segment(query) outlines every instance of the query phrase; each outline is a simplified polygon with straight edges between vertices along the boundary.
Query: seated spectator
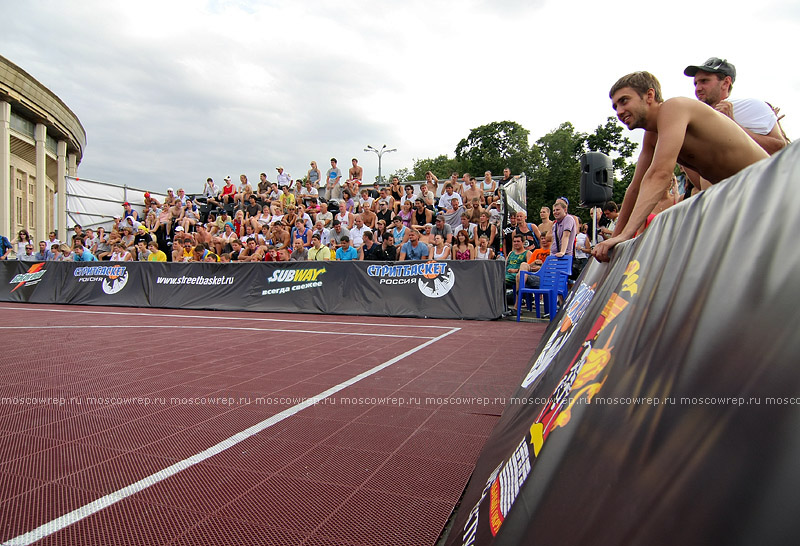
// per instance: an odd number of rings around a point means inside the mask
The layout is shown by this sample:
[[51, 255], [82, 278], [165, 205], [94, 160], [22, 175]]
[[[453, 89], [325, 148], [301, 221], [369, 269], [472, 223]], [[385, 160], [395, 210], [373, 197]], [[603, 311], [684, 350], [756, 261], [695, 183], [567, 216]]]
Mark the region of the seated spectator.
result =
[[158, 243], [155, 241], [150, 241], [147, 246], [150, 253], [147, 259], [151, 262], [167, 262], [167, 257], [165, 253], [159, 249]]
[[258, 246], [255, 239], [248, 239], [239, 255], [239, 262], [260, 262], [264, 261], [264, 252], [267, 247]]
[[408, 242], [402, 245], [399, 257], [399, 261], [408, 260], [421, 260], [427, 258], [429, 254], [428, 246], [419, 241], [419, 233], [415, 230], [408, 229]]
[[219, 257], [214, 253], [209, 251], [203, 260], [204, 262], [215, 263], [219, 262], [221, 261]]
[[236, 262], [243, 261], [241, 260], [247, 256], [243, 256], [244, 249], [244, 245], [238, 238], [234, 238], [230, 243], [231, 251], [229, 252], [232, 262]]
[[377, 243], [382, 244], [384, 235], [386, 232], [386, 223], [382, 220], [377, 220], [375, 229], [373, 230], [373, 234]]
[[226, 222], [224, 225], [224, 232], [212, 240], [217, 254], [221, 254], [222, 252], [227, 251], [232, 241], [237, 238], [233, 230], [233, 222]]
[[[380, 199], [378, 202], [376, 214], [378, 221], [383, 221], [387, 227], [392, 225], [392, 222], [395, 216], [394, 212], [390, 205], [389, 201], [385, 199]], [[381, 190], [385, 193], [385, 187]]]
[[283, 248], [289, 248], [291, 239], [290, 232], [285, 228], [285, 224], [281, 221], [273, 223], [272, 234], [271, 238], [277, 251]]
[[64, 257], [61, 248], [61, 244], [53, 244], [50, 248], [52, 255], [51, 261], [63, 261]]
[[[515, 233], [512, 237], [512, 247], [506, 258], [506, 271], [505, 278], [506, 288], [512, 289], [516, 289], [518, 285], [519, 272], [523, 263], [525, 265], [530, 255], [530, 251], [525, 249], [523, 245], [523, 237]], [[534, 280], [526, 280], [526, 286], [530, 286], [528, 283], [538, 283], [538, 277], [530, 276]], [[539, 286], [532, 286], [535, 288]]]
[[396, 217], [400, 217], [404, 226], [411, 229], [412, 223], [412, 219], [413, 213], [411, 209], [413, 202], [409, 200], [403, 203], [400, 207], [400, 211], [398, 212]]
[[39, 245], [39, 251], [35, 253], [35, 261], [41, 261], [52, 260], [53, 256], [52, 252], [48, 249], [46, 241], [40, 241], [38, 247]]
[[370, 208], [364, 208], [360, 214], [364, 225], [368, 228], [373, 231], [376, 229], [378, 218], [374, 211]]
[[357, 207], [359, 212], [363, 214], [364, 211], [373, 209], [374, 202], [374, 198], [370, 196], [370, 191], [366, 188], [360, 189], [360, 197], [358, 201]]
[[188, 261], [193, 262], [204, 262], [206, 256], [210, 253], [203, 243], [198, 243], [192, 249], [192, 253], [188, 260]]
[[389, 231], [384, 234], [383, 240], [381, 245], [385, 261], [397, 261], [397, 249], [394, 243], [395, 242], [393, 234]]
[[411, 227], [421, 231], [426, 224], [433, 224], [433, 214], [432, 210], [426, 207], [423, 199], [418, 197], [415, 201], [415, 209], [411, 221]]
[[[430, 245], [434, 244], [435, 237], [433, 233], [433, 224], [429, 223], [422, 227], [422, 230], [420, 234], [420, 241], [425, 244]], [[450, 249], [450, 245], [445, 242]]]
[[392, 221], [392, 227], [391, 232], [394, 238], [398, 243], [399, 246], [401, 246], [409, 240], [410, 234], [412, 231], [416, 233], [416, 231], [406, 227], [402, 224], [402, 220], [399, 216], [395, 216]]
[[436, 217], [435, 224], [431, 231], [434, 236], [437, 234], [441, 234], [444, 240], [448, 245], [452, 244], [453, 235], [453, 231], [451, 226], [445, 222], [445, 215], [440, 213]]
[[385, 259], [380, 245], [374, 242], [374, 237], [370, 230], [363, 233], [363, 243], [359, 250], [359, 260], [363, 260], [372, 261]]
[[358, 253], [354, 247], [350, 246], [350, 238], [346, 235], [342, 235], [340, 241], [340, 245], [336, 252], [336, 260], [343, 261], [358, 260]]
[[332, 223], [334, 218], [332, 213], [328, 211], [328, 202], [324, 202], [320, 204], [320, 212], [317, 214], [316, 219], [318, 221], [322, 221], [324, 227], [328, 229], [332, 228]]
[[491, 260], [495, 259], [495, 255], [493, 249], [489, 245], [489, 238], [485, 235], [481, 235], [478, 239], [478, 247], [475, 253], [475, 258], [479, 260]]
[[[315, 231], [311, 236], [311, 246], [308, 250], [307, 259], [312, 261], [331, 260], [331, 249], [323, 245], [321, 239], [321, 234]], [[321, 225], [321, 222], [317, 223]]]
[[456, 240], [452, 248], [452, 259], [461, 261], [470, 260], [475, 258], [475, 248], [469, 241], [467, 230], [460, 230], [456, 235]]
[[32, 243], [28, 242], [24, 248], [24, 252], [16, 257], [18, 260], [26, 262], [32, 262], [37, 260], [36, 256], [34, 252], [34, 248]]
[[349, 242], [349, 231], [337, 218], [333, 222], [333, 229], [329, 232], [330, 240], [329, 246], [335, 250], [341, 247], [343, 237], [348, 237], [348, 244]]
[[236, 202], [237, 195], [236, 186], [233, 184], [230, 176], [226, 176], [224, 180], [224, 185], [221, 191], [220, 196], [222, 203], [227, 204]]
[[515, 233], [521, 235], [523, 238], [523, 245], [525, 249], [532, 251], [541, 247], [541, 235], [538, 228], [535, 224], [527, 222], [527, 214], [523, 211], [516, 212], [516, 224]]
[[90, 249], [95, 256], [100, 260], [107, 260], [111, 253], [111, 247], [109, 243], [109, 239], [103, 227], [98, 227], [95, 244]]
[[308, 250], [306, 249], [304, 241], [299, 238], [297, 238], [294, 240], [292, 252], [290, 256], [290, 261], [304, 261], [308, 260]]
[[451, 249], [450, 245], [446, 244], [441, 234], [438, 234], [433, 237], [433, 243], [429, 245], [429, 255], [435, 260], [447, 260], [451, 259]]
[[447, 182], [444, 187], [445, 191], [440, 198], [437, 206], [441, 211], [445, 211], [453, 207], [452, 200], [456, 199], [459, 206], [461, 205], [461, 198], [459, 194], [455, 192], [455, 188], [452, 182]]
[[146, 241], [141, 240], [136, 243], [135, 247], [136, 251], [136, 255], [133, 257], [137, 261], [148, 261], [150, 253]]
[[319, 195], [318, 190], [314, 188], [311, 180], [306, 180], [304, 186], [300, 192], [300, 196], [306, 207], [310, 205], [312, 197], [316, 199]]
[[468, 239], [470, 244], [476, 244], [477, 230], [477, 224], [471, 223], [469, 213], [465, 212], [460, 215], [460, 219], [461, 223], [460, 229], [467, 231], [468, 235]]
[[316, 197], [312, 197], [306, 209], [306, 214], [310, 217], [312, 224], [316, 223], [317, 216], [321, 211], [321, 207]]
[[363, 244], [363, 237], [366, 232], [371, 231], [364, 223], [360, 214], [356, 214], [354, 218], [354, 226], [350, 230], [349, 236], [351, 240], [351, 245], [358, 250]]
[[244, 217], [247, 222], [248, 223], [252, 224], [255, 219], [259, 216], [262, 211], [263, 207], [257, 204], [256, 199], [256, 195], [253, 193], [251, 193], [248, 198], [244, 206]]
[[82, 242], [76, 240], [73, 246], [73, 261], [97, 261], [97, 259], [89, 250], [84, 247]]

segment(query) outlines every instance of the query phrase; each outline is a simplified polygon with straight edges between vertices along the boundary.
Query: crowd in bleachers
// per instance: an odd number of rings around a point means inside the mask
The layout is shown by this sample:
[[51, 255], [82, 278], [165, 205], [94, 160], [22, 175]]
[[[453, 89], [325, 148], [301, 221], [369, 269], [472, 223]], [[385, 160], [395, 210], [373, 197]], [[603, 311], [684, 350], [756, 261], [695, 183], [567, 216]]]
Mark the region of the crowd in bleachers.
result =
[[[238, 186], [226, 175], [220, 188], [209, 177], [200, 193], [187, 194], [185, 190], [169, 188], [163, 201], [146, 192], [142, 209], [125, 202], [110, 228], [84, 229], [76, 224], [68, 239], [60, 242], [52, 231], [48, 240], [34, 243], [23, 229], [3, 253], [6, 259], [12, 250], [20, 260], [226, 262], [328, 260], [373, 260], [390, 261], [420, 259], [451, 260], [506, 260], [507, 280], [517, 276], [522, 261], [526, 270], [535, 271], [553, 249], [553, 223], [549, 206], [540, 210], [540, 223], [532, 223], [525, 212], [509, 213], [505, 222], [500, 188], [513, 178], [507, 168], [499, 182], [487, 171], [480, 181], [468, 173], [455, 173], [444, 183], [428, 171], [425, 182], [404, 185], [394, 176], [388, 185], [363, 186], [352, 168], [346, 180], [331, 159], [332, 168], [324, 177], [314, 162], [304, 180], [294, 180], [280, 166], [275, 182], [268, 181], [266, 173], [261, 173], [259, 183], [253, 187], [243, 173]], [[586, 262], [591, 249], [585, 226], [568, 228], [570, 242], [564, 252], [575, 253], [577, 270]], [[575, 227], [581, 221], [570, 215]], [[514, 242], [516, 236], [522, 239], [518, 247]], [[560, 200], [565, 212], [568, 202]], [[608, 219], [600, 216], [601, 226]]]

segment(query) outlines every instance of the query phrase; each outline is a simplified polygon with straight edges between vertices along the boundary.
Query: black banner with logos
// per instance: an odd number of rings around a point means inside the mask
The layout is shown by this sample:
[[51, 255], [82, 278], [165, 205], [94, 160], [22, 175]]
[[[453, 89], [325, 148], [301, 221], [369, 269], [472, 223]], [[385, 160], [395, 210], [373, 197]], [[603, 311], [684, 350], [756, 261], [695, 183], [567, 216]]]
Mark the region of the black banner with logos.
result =
[[0, 262], [0, 301], [168, 308], [391, 316], [489, 320], [499, 318], [505, 310], [503, 261], [470, 261], [412, 262], [299, 262], [215, 264], [211, 263], [67, 262]]
[[549, 545], [796, 544], [800, 539], [800, 522], [795, 513], [800, 501], [800, 443], [797, 432], [800, 425], [800, 335], [800, 257], [796, 240], [800, 217], [800, 198], [796, 177], [800, 147], [798, 143], [658, 215], [642, 236], [615, 248], [610, 265], [591, 261], [545, 335], [519, 386], [482, 451], [446, 542], [447, 546], [536, 544]]

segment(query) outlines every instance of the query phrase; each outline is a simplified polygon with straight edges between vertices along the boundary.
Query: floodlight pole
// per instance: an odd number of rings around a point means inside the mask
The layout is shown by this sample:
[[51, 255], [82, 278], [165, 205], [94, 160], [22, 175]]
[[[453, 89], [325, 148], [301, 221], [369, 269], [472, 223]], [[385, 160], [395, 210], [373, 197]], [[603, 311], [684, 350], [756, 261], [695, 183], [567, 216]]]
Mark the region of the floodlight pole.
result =
[[382, 171], [382, 164], [381, 166], [382, 155], [385, 153], [396, 152], [396, 149], [386, 149], [388, 145], [384, 144], [380, 150], [368, 145], [364, 149], [365, 152], [374, 152], [378, 157], [378, 177], [379, 183], [383, 184]]

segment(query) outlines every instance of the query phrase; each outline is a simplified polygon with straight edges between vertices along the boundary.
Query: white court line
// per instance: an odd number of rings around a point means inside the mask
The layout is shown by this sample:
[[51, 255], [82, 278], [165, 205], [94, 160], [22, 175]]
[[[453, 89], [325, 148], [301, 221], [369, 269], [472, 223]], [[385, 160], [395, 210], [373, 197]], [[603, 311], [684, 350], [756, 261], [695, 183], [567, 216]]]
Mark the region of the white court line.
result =
[[[157, 317], [180, 318], [193, 318], [221, 320], [243, 320], [300, 323], [306, 324], [313, 321], [312, 314], [308, 320], [244, 317], [220, 317], [205, 315], [168, 314], [150, 313], [99, 311], [60, 309], [53, 309], [30, 307], [6, 307], [2, 306], [0, 309], [11, 310], [52, 312], [93, 314], [112, 315]], [[434, 328], [448, 330], [452, 328], [448, 326], [400, 324], [361, 323], [355, 322], [325, 321], [321, 321], [320, 324], [332, 324], [373, 327], [378, 326], [413, 328]], [[208, 311], [211, 312], [236, 312], [234, 311]], [[242, 311], [246, 312], [257, 313], [252, 311]]]
[[[237, 330], [285, 333], [301, 333], [327, 335], [361, 336], [376, 337], [410, 338], [421, 339], [433, 339], [429, 337], [408, 335], [368, 333], [362, 332], [332, 332], [309, 330], [260, 328], [248, 327], [218, 326], [180, 326], [181, 329]], [[48, 330], [59, 329], [77, 329], [100, 328], [112, 329], [115, 328], [131, 328], [130, 324], [124, 325], [82, 325], [42, 326], [0, 326], [0, 330], [12, 330], [17, 329], [21, 330], [44, 329]], [[152, 329], [169, 329], [174, 330], [176, 326], [168, 325], [136, 325], [137, 329], [149, 328]]]
[[426, 347], [460, 330], [462, 328], [450, 328], [448, 332], [442, 334], [381, 364], [275, 415], [199, 453], [128, 486], [85, 505], [71, 512], [42, 525], [31, 531], [11, 539], [3, 544], [10, 546], [19, 546], [30, 545], [59, 531], [124, 499], [137, 493], [219, 453], [323, 400], [352, 385], [388, 367]]

